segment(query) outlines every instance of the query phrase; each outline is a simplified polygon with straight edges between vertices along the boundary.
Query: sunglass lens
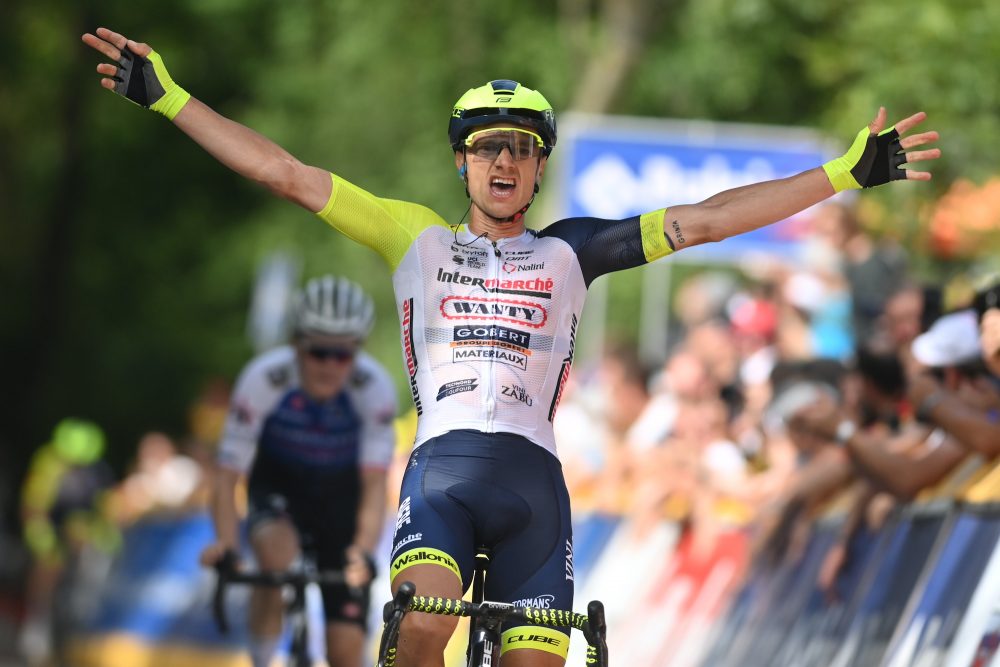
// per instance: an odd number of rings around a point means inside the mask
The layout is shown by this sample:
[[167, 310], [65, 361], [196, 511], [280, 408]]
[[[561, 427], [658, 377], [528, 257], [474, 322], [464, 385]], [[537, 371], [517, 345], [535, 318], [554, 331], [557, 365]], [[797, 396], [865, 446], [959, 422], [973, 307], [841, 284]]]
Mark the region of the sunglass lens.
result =
[[352, 360], [356, 353], [352, 350], [340, 348], [314, 346], [307, 349], [307, 353], [313, 358], [320, 361], [324, 361], [328, 359], [332, 359], [339, 362], [344, 362]]

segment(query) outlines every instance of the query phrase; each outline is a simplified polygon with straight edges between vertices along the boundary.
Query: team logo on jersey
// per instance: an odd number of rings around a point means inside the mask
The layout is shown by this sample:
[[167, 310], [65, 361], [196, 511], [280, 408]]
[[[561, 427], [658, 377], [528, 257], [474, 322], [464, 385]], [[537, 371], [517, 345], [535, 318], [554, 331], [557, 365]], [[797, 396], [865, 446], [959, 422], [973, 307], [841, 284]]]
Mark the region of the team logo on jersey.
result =
[[422, 415], [422, 407], [417, 384], [417, 361], [414, 348], [413, 327], [413, 298], [403, 301], [403, 314], [401, 326], [402, 331], [404, 354], [414, 406], [418, 416]]
[[458, 348], [453, 350], [453, 362], [458, 363], [464, 362], [493, 361], [515, 367], [521, 370], [527, 370], [527, 364], [528, 360], [526, 355], [517, 351], [491, 347], [485, 348]]
[[545, 267], [545, 263], [541, 262], [526, 264], [517, 263], [512, 261], [505, 261], [502, 265], [502, 270], [507, 273], [511, 273], [523, 271], [530, 271], [543, 270]]
[[448, 272], [439, 267], [437, 277], [439, 282], [473, 286], [478, 287], [488, 292], [550, 299], [555, 282], [552, 278], [516, 279], [502, 279], [486, 278], [464, 275], [460, 271]]
[[509, 397], [521, 402], [530, 407], [533, 403], [533, 400], [524, 387], [517, 385], [502, 385], [501, 390], [503, 396]]
[[498, 325], [470, 325], [453, 327], [453, 362], [484, 361], [495, 361], [526, 370], [528, 358], [532, 353], [529, 349], [531, 337], [529, 333]]
[[396, 526], [397, 533], [403, 526], [411, 523], [410, 515], [411, 497], [407, 496], [400, 504], [397, 515]]
[[532, 607], [540, 609], [551, 609], [556, 596], [549, 594], [543, 594], [536, 597], [514, 600], [512, 604], [517, 607]]
[[447, 296], [441, 301], [440, 312], [445, 319], [454, 320], [480, 320], [509, 322], [534, 328], [542, 328], [547, 320], [547, 311], [542, 305], [534, 302], [509, 299], [497, 299], [457, 296]]
[[568, 355], [563, 359], [560, 370], [556, 389], [553, 396], [548, 415], [548, 421], [552, 421], [562, 396], [566, 383], [568, 379], [573, 360], [575, 348], [575, 337], [577, 329], [578, 319], [575, 313], [573, 314], [570, 331], [570, 337]]
[[488, 254], [488, 250], [481, 248], [475, 248], [460, 244], [452, 243], [450, 247], [451, 251], [468, 257], [469, 256], [486, 257]]
[[485, 267], [485, 263], [480, 258], [474, 257], [470, 257], [466, 258], [456, 254], [453, 256], [452, 261], [459, 266], [466, 266], [471, 269], [481, 269]]
[[517, 350], [530, 356], [530, 349], [531, 334], [507, 327], [496, 325], [482, 325], [480, 326], [456, 326], [453, 330], [453, 342], [452, 347], [473, 346], [480, 346], [484, 345], [507, 348]]
[[484, 259], [487, 255], [486, 249], [471, 248], [456, 244], [451, 244], [451, 250], [454, 254], [451, 261], [460, 266], [466, 266], [471, 269], [481, 269], [485, 267]]
[[439, 401], [443, 399], [459, 393], [471, 392], [478, 388], [478, 379], [473, 378], [448, 382], [441, 386], [438, 391], [436, 400]]
[[396, 553], [398, 551], [405, 545], [422, 540], [422, 532], [415, 533], [412, 533], [404, 537], [392, 547], [392, 553]]

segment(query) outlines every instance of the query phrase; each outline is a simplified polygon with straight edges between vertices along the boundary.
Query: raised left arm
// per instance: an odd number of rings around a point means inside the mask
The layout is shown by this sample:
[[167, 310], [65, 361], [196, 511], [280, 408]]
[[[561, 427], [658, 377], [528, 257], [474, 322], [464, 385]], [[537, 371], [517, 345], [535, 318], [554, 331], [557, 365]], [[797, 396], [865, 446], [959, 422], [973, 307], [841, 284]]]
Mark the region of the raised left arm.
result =
[[927, 172], [900, 168], [905, 164], [937, 159], [941, 154], [940, 149], [908, 150], [938, 140], [938, 132], [930, 131], [899, 138], [904, 133], [924, 121], [927, 114], [920, 112], [898, 122], [894, 127], [884, 130], [886, 114], [883, 106], [870, 125], [860, 131], [846, 154], [819, 167], [785, 178], [739, 187], [721, 192], [697, 204], [674, 206], [666, 209], [663, 222], [664, 231], [676, 250], [711, 242], [719, 241], [775, 223], [826, 199], [841, 190], [873, 187], [894, 180], [930, 180], [931, 174]]

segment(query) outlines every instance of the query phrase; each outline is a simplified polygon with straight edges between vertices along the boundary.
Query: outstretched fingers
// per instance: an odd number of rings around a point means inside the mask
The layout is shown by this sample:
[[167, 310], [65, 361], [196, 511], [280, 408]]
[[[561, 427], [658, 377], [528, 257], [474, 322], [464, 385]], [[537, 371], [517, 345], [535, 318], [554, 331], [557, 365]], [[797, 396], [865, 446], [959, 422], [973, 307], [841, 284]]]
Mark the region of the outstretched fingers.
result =
[[[115, 45], [99, 36], [103, 32], [109, 32], [104, 29], [99, 28], [97, 31], [98, 35], [87, 33], [82, 36], [82, 41], [89, 46], [93, 48], [109, 59], [116, 62], [121, 58], [121, 51]], [[124, 48], [124, 41], [122, 45]]]
[[928, 143], [934, 142], [939, 139], [939, 133], [935, 131], [930, 131], [901, 138], [900, 145], [903, 149], [908, 149], [924, 145]]
[[[82, 36], [82, 41], [115, 63], [120, 63], [123, 50], [127, 47], [133, 52], [142, 57], [148, 56], [152, 49], [147, 44], [139, 43], [128, 39], [123, 35], [106, 28], [100, 27], [94, 32], [97, 34], [87, 33]], [[100, 82], [105, 89], [113, 90], [120, 79], [118, 78], [119, 68], [114, 65], [106, 63], [101, 63], [96, 67], [97, 72], [105, 77]]]
[[899, 121], [895, 124], [895, 128], [900, 135], [904, 134], [911, 129], [925, 120], [927, 116], [927, 113], [921, 111]]

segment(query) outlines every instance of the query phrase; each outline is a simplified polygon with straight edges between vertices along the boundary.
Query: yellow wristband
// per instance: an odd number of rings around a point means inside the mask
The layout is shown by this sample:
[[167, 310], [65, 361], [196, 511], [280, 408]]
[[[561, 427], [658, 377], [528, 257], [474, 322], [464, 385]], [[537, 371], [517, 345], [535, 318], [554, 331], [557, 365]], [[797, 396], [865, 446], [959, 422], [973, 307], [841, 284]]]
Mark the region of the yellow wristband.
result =
[[862, 189], [860, 185], [851, 172], [852, 168], [859, 162], [864, 151], [870, 134], [869, 129], [865, 127], [860, 130], [850, 148], [845, 155], [825, 163], [823, 168], [837, 193], [847, 189]]
[[191, 98], [190, 94], [174, 82], [167, 71], [161, 57], [155, 51], [151, 51], [147, 58], [153, 65], [155, 74], [164, 91], [163, 96], [148, 108], [165, 116], [172, 121], [175, 117]]

